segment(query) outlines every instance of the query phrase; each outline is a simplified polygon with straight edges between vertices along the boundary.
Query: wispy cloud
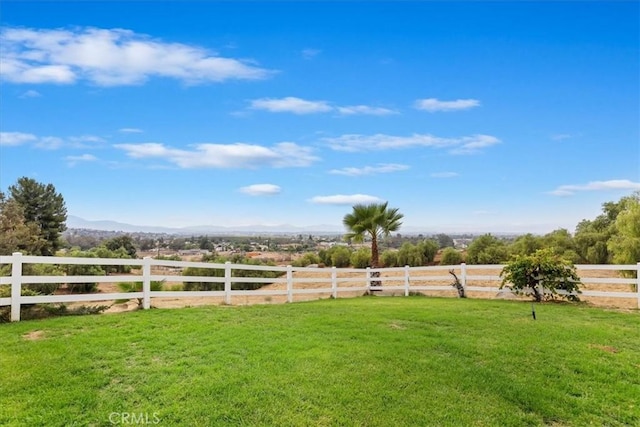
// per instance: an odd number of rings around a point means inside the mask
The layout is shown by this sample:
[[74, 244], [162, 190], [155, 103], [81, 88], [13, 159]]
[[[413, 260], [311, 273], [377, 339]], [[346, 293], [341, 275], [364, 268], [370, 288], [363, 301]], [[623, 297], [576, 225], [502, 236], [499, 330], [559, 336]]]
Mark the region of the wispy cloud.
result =
[[80, 147], [84, 147], [91, 146], [97, 144], [105, 143], [107, 141], [103, 138], [98, 136], [92, 135], [83, 135], [79, 136], [74, 136], [67, 138], [76, 148]]
[[35, 90], [27, 90], [27, 91], [23, 93], [18, 97], [23, 98], [35, 98], [40, 97], [43, 95], [41, 93]]
[[472, 154], [477, 152], [484, 148], [497, 144], [501, 142], [498, 138], [488, 135], [474, 135], [457, 138], [448, 138], [438, 137], [428, 134], [413, 134], [409, 136], [397, 136], [382, 134], [369, 135], [351, 134], [347, 134], [333, 138], [323, 138], [321, 141], [328, 145], [332, 149], [337, 151], [354, 152], [376, 151], [392, 149], [404, 149], [418, 147], [449, 148], [451, 154]]
[[253, 196], [272, 196], [281, 193], [281, 187], [273, 184], [255, 184], [247, 186], [239, 188], [239, 192]]
[[74, 156], [69, 156], [65, 157], [65, 159], [70, 167], [72, 167], [81, 162], [90, 162], [98, 160], [96, 159], [98, 158], [93, 155], [89, 154], [82, 154], [84, 155]]
[[483, 149], [494, 145], [500, 143], [500, 140], [492, 136], [486, 135], [475, 135], [471, 137], [465, 137], [461, 138], [461, 143], [455, 148], [449, 151], [452, 154], [458, 155], [475, 154]]
[[423, 110], [430, 112], [444, 112], [466, 110], [480, 106], [480, 101], [475, 99], [459, 99], [451, 101], [442, 101], [435, 98], [430, 98], [426, 99], [420, 99], [415, 101], [414, 105], [416, 109]]
[[295, 97], [287, 97], [279, 99], [269, 98], [265, 98], [253, 100], [251, 102], [250, 109], [263, 110], [278, 113], [287, 112], [301, 115], [306, 114], [321, 113], [331, 111], [333, 108], [325, 101], [310, 101]]
[[55, 150], [60, 148], [64, 146], [65, 142], [62, 138], [53, 136], [44, 136], [46, 137], [41, 137], [34, 143], [35, 147], [46, 150]]
[[12, 83], [44, 83], [71, 84], [83, 80], [101, 86], [111, 86], [141, 84], [151, 77], [173, 78], [189, 84], [235, 80], [250, 80], [263, 79], [272, 75], [273, 71], [258, 67], [252, 62], [238, 59], [222, 57], [202, 47], [178, 43], [170, 43], [125, 29], [103, 29], [88, 27], [79, 27], [71, 29], [42, 29], [5, 27], [0, 32], [0, 43], [3, 47], [3, 64], [1, 78]]
[[635, 182], [628, 180], [610, 180], [606, 181], [594, 181], [581, 185], [561, 185], [554, 190], [549, 192], [549, 194], [557, 196], [569, 196], [582, 191], [596, 191], [619, 190], [640, 190], [640, 182]]
[[118, 131], [122, 133], [143, 133], [143, 130], [136, 128], [122, 128], [118, 130]]
[[459, 174], [455, 172], [438, 172], [434, 173], [431, 173], [430, 176], [434, 178], [451, 178], [459, 176]]
[[255, 110], [262, 110], [274, 113], [291, 113], [301, 115], [334, 112], [344, 116], [361, 115], [370, 115], [381, 116], [399, 114], [397, 111], [386, 108], [363, 105], [345, 106], [333, 106], [330, 102], [323, 100], [307, 100], [296, 97], [286, 97], [282, 98], [264, 98], [251, 100], [249, 108]]
[[99, 144], [106, 142], [103, 138], [97, 136], [91, 135], [74, 136], [63, 138], [55, 136], [38, 136], [33, 134], [20, 132], [0, 132], [0, 145], [9, 146], [15, 146], [28, 143], [37, 148], [49, 150], [55, 150], [63, 147], [78, 148], [92, 148]]
[[389, 173], [407, 170], [411, 167], [407, 165], [397, 164], [380, 164], [375, 166], [366, 166], [361, 168], [351, 167], [344, 168], [340, 169], [333, 169], [328, 172], [331, 174], [343, 175], [350, 176], [361, 176], [385, 173]]
[[365, 105], [357, 105], [353, 106], [336, 107], [338, 112], [343, 115], [371, 115], [380, 116], [398, 114], [400, 113], [398, 111], [380, 107], [373, 107]]
[[37, 141], [37, 136], [28, 133], [16, 132], [0, 132], [0, 146], [16, 146], [31, 142]]
[[378, 197], [369, 195], [362, 194], [346, 195], [341, 195], [337, 195], [325, 196], [316, 196], [308, 200], [312, 203], [318, 204], [335, 205], [351, 205], [358, 204], [375, 203], [384, 201]]
[[185, 169], [202, 168], [250, 168], [271, 167], [275, 168], [292, 167], [305, 167], [320, 159], [312, 154], [312, 149], [289, 142], [282, 142], [270, 147], [243, 143], [227, 144], [211, 144], [207, 143], [194, 145], [194, 148], [190, 150], [171, 148], [159, 143], [127, 144], [116, 144], [116, 148], [124, 150], [129, 157], [136, 159], [152, 158], [161, 159]]
[[322, 51], [318, 49], [308, 48], [306, 48], [302, 50], [302, 54], [303, 58], [308, 60], [312, 59], [321, 53]]

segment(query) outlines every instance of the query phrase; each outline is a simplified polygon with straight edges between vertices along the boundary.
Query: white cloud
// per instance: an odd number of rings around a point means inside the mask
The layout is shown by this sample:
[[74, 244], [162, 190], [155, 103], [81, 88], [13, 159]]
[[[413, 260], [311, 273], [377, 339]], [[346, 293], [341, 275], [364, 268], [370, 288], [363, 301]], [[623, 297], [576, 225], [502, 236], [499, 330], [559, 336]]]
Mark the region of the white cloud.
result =
[[13, 28], [7, 27], [0, 32], [3, 61], [1, 75], [4, 80], [16, 83], [47, 83], [70, 84], [82, 80], [103, 86], [131, 85], [144, 83], [149, 77], [162, 77], [173, 78], [191, 84], [223, 81], [233, 79], [265, 79], [274, 73], [259, 67], [248, 61], [221, 57], [204, 48], [178, 43], [169, 43], [124, 29], [75, 28], [71, 29], [49, 29]]
[[34, 90], [27, 90], [27, 91], [21, 94], [20, 97], [21, 98], [35, 98], [43, 96], [38, 91]]
[[194, 149], [189, 150], [169, 148], [159, 143], [127, 144], [118, 144], [114, 147], [124, 150], [129, 157], [137, 159], [148, 158], [159, 158], [174, 164], [181, 168], [189, 169], [194, 168], [247, 168], [270, 167], [278, 168], [285, 167], [306, 167], [319, 159], [312, 155], [311, 147], [303, 147], [291, 142], [282, 142], [270, 147], [243, 143], [227, 144], [196, 144]]
[[89, 154], [82, 154], [84, 155], [74, 156], [69, 156], [65, 157], [65, 160], [67, 160], [69, 166], [75, 166], [77, 163], [82, 162], [87, 162], [96, 161], [97, 159], [98, 158], [93, 155]]
[[356, 194], [352, 195], [342, 195], [320, 196], [316, 196], [308, 200], [316, 204], [339, 205], [351, 205], [358, 204], [377, 203], [383, 201], [383, 200], [375, 196], [360, 194]]
[[271, 112], [287, 112], [297, 114], [306, 114], [321, 113], [331, 111], [333, 108], [325, 101], [310, 101], [295, 97], [286, 97], [281, 99], [265, 98], [253, 100], [252, 99], [250, 109], [265, 110]]
[[475, 99], [459, 99], [452, 101], [442, 101], [435, 98], [429, 98], [427, 99], [422, 99], [416, 100], [414, 106], [418, 109], [430, 112], [443, 112], [465, 110], [480, 106], [480, 101]]
[[500, 140], [492, 136], [486, 135], [473, 135], [475, 136], [461, 138], [461, 144], [455, 148], [449, 151], [452, 154], [463, 155], [468, 154], [472, 154], [476, 153], [480, 151], [480, 149], [492, 146], [501, 142]]
[[281, 192], [281, 187], [273, 184], [255, 184], [247, 186], [239, 188], [239, 191], [246, 194], [253, 196], [270, 196], [278, 194]]
[[304, 59], [311, 59], [315, 57], [321, 53], [322, 51], [318, 49], [306, 48], [302, 50], [302, 55]]
[[80, 146], [85, 147], [85, 143], [95, 144], [100, 143], [105, 143], [106, 141], [104, 138], [93, 135], [82, 135], [75, 137], [68, 137], [69, 141], [76, 147]]
[[143, 130], [136, 128], [122, 128], [118, 130], [120, 131], [118, 132], [125, 133], [143, 133]]
[[97, 144], [107, 142], [102, 138], [97, 136], [91, 135], [74, 136], [63, 138], [52, 136], [46, 136], [42, 137], [31, 134], [19, 132], [0, 132], [0, 145], [10, 146], [11, 145], [20, 145], [26, 143], [31, 143], [37, 148], [51, 150], [57, 149], [65, 146], [75, 148], [92, 148]]
[[61, 148], [65, 143], [63, 139], [58, 137], [50, 136], [46, 136], [44, 137], [40, 137], [34, 145], [38, 148], [48, 150], [53, 150]]
[[380, 164], [376, 166], [366, 166], [361, 168], [351, 167], [330, 170], [329, 173], [333, 174], [351, 176], [360, 176], [384, 173], [389, 173], [401, 171], [406, 170], [411, 167], [407, 165], [397, 164]]
[[37, 141], [38, 137], [32, 134], [18, 132], [0, 132], [0, 146], [16, 146], [24, 144], [30, 142]]
[[374, 107], [365, 105], [343, 106], [334, 107], [327, 101], [322, 100], [318, 101], [307, 100], [296, 97], [286, 97], [282, 98], [264, 98], [251, 100], [249, 108], [255, 110], [263, 110], [275, 113], [283, 113], [306, 114], [325, 113], [335, 111], [341, 115], [347, 116], [358, 115], [372, 115], [379, 116], [399, 114], [398, 111], [380, 107]]
[[372, 107], [364, 105], [356, 105], [354, 106], [337, 107], [338, 112], [343, 115], [370, 115], [381, 116], [388, 115], [399, 114], [397, 111], [385, 108], [377, 107]]
[[451, 178], [459, 176], [459, 174], [455, 172], [439, 172], [435, 173], [431, 173], [430, 176], [434, 178]]
[[476, 152], [483, 148], [502, 142], [497, 138], [489, 135], [475, 135], [456, 138], [446, 138], [438, 137], [428, 134], [415, 134], [406, 137], [381, 134], [369, 135], [351, 134], [347, 134], [334, 138], [324, 138], [321, 140], [334, 150], [338, 151], [353, 152], [373, 151], [419, 147], [449, 148], [451, 154], [471, 154]]
[[559, 196], [569, 196], [581, 191], [595, 191], [618, 190], [640, 190], [640, 182], [633, 182], [629, 180], [610, 180], [606, 181], [593, 181], [583, 185], [562, 185], [554, 190], [549, 192], [549, 194]]

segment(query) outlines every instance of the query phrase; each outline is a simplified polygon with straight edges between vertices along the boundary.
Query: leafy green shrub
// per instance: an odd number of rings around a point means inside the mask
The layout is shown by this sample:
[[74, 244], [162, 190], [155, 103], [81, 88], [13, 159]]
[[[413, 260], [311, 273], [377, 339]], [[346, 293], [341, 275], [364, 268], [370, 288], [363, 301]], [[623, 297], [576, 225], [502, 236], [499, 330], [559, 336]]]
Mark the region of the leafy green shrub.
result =
[[[224, 269], [218, 268], [188, 267], [183, 270], [183, 276], [210, 277], [224, 277]], [[216, 291], [224, 289], [224, 283], [200, 282], [184, 282], [183, 289], [186, 291]], [[223, 263], [225, 261], [219, 261], [219, 263]]]
[[93, 306], [83, 305], [71, 308], [69, 308], [64, 304], [42, 304], [42, 311], [48, 315], [42, 317], [59, 316], [86, 315], [93, 314], [99, 314], [111, 307], [106, 305], [97, 305]]
[[351, 251], [350, 249], [344, 246], [334, 246], [331, 250], [331, 265], [340, 268], [348, 267], [350, 265]]
[[468, 249], [466, 262], [470, 264], [499, 264], [506, 261], [508, 258], [508, 251], [505, 242], [488, 233], [473, 240]]
[[436, 254], [439, 248], [439, 245], [437, 241], [430, 239], [426, 239], [416, 245], [417, 249], [421, 255], [422, 259], [422, 265], [426, 265], [432, 263], [433, 263]]
[[543, 248], [544, 242], [542, 238], [529, 233], [524, 235], [517, 237], [514, 242], [509, 245], [508, 250], [509, 254], [513, 256], [522, 255], [529, 255], [533, 254], [537, 250]]
[[318, 254], [321, 263], [322, 263], [326, 266], [344, 267], [348, 267], [350, 264], [351, 251], [348, 247], [340, 245], [335, 245], [325, 250], [325, 249], [320, 250]]
[[403, 266], [408, 265], [412, 267], [420, 266], [424, 265], [424, 258], [421, 249], [417, 246], [409, 242], [405, 242], [398, 251], [397, 255], [397, 259], [398, 265]]
[[[65, 273], [69, 276], [102, 276], [106, 275], [106, 271], [102, 266], [96, 265], [74, 264], [69, 264], [63, 266]], [[89, 293], [97, 291], [97, 282], [86, 282], [84, 283], [68, 283], [67, 286], [68, 290], [72, 293]], [[69, 253], [68, 256], [82, 258], [97, 258], [98, 256], [94, 253], [90, 251], [80, 251], [76, 250]]]
[[[0, 308], [0, 323], [10, 322], [11, 312], [11, 306], [4, 306]], [[23, 314], [24, 315], [28, 316], [28, 314], [33, 308], [36, 304], [21, 304], [21, 318], [24, 318]], [[11, 286], [0, 286], [0, 298], [6, 298], [11, 296]], [[33, 290], [22, 287], [21, 292], [21, 296], [36, 296], [41, 294]]]
[[381, 259], [383, 267], [395, 267], [399, 266], [398, 261], [398, 255], [397, 251], [391, 250], [385, 250], [381, 255]]
[[[88, 251], [77, 255], [68, 255], [71, 256], [82, 256], [102, 258], [130, 259], [132, 258], [124, 247], [120, 247], [115, 250], [111, 250], [103, 246], [99, 246]], [[132, 267], [129, 265], [106, 265], [101, 267], [107, 274], [113, 273], [122, 274], [130, 273]]]
[[[22, 264], [22, 272], [23, 276], [62, 276], [64, 273], [60, 266], [52, 264]], [[55, 293], [61, 285], [60, 283], [35, 283], [31, 284], [23, 284], [21, 289], [28, 289], [33, 291], [37, 294], [50, 295]]]
[[[106, 273], [101, 266], [95, 265], [68, 265], [67, 274], [71, 276], [78, 275], [85, 276], [83, 275], [104, 276]], [[91, 293], [97, 291], [97, 282], [85, 282], [83, 283], [68, 283], [67, 287], [70, 293]]]
[[574, 239], [567, 229], [560, 228], [547, 234], [542, 237], [542, 248], [551, 248], [554, 254], [572, 262], [575, 263], [579, 262], [581, 258], [576, 251], [576, 245]]
[[321, 263], [325, 265], [326, 266], [332, 266], [330, 249], [320, 249], [318, 253], [319, 258]]
[[463, 256], [459, 251], [452, 247], [448, 247], [443, 250], [440, 265], [457, 265], [463, 262]]
[[[134, 282], [119, 282], [117, 285], [119, 289], [123, 292], [141, 292], [143, 287], [143, 283], [139, 281]], [[162, 291], [164, 287], [164, 280], [160, 281], [150, 281], [150, 291]], [[143, 306], [143, 298], [137, 298], [139, 308]]]
[[368, 248], [360, 248], [360, 249], [352, 253], [350, 258], [350, 262], [353, 267], [358, 268], [365, 268], [371, 266], [371, 250]]
[[314, 253], [310, 252], [308, 252], [298, 259], [292, 262], [292, 266], [301, 267], [305, 267], [312, 264], [319, 264], [321, 261], [319, 256]]
[[[578, 276], [574, 265], [569, 261], [554, 254], [552, 248], [537, 250], [534, 254], [525, 256], [518, 256], [504, 267], [500, 274], [503, 279], [500, 288], [506, 287], [511, 289], [517, 294], [533, 295], [536, 301], [553, 300], [558, 297], [573, 301], [579, 301], [578, 295], [558, 294], [559, 290], [579, 293], [580, 280]], [[545, 290], [544, 294], [539, 290], [541, 285]]]
[[[268, 279], [277, 278], [283, 276], [285, 272], [262, 270], [252, 270], [232, 269], [232, 277], [242, 277], [263, 278]], [[261, 287], [265, 284], [263, 283], [234, 282], [231, 288], [238, 290], [254, 290]], [[265, 262], [255, 259], [247, 258], [238, 263], [239, 264], [275, 266], [275, 263], [271, 262]]]
[[[21, 320], [29, 320], [45, 318], [55, 316], [70, 315], [93, 314], [99, 313], [109, 308], [109, 306], [81, 306], [70, 309], [64, 304], [21, 304], [20, 311], [20, 316]], [[10, 322], [11, 306], [0, 307], [0, 323]], [[0, 287], [0, 298], [10, 297], [11, 293], [10, 286], [4, 285]], [[22, 287], [21, 292], [21, 296], [36, 296], [41, 294], [34, 290]]]
[[[256, 270], [243, 270], [234, 268], [232, 271], [232, 277], [256, 277], [268, 279], [282, 276], [284, 272]], [[183, 272], [183, 276], [218, 277], [224, 277], [224, 268], [212, 268], [188, 267]], [[202, 282], [184, 282], [184, 291], [215, 291], [224, 290], [224, 283]], [[232, 258], [234, 264], [261, 265], [266, 265], [275, 266], [273, 262], [264, 262], [255, 259], [240, 257], [237, 256]], [[232, 288], [238, 290], [254, 290], [263, 287], [264, 283], [232, 282]], [[218, 257], [212, 261], [219, 264], [225, 263], [227, 259], [223, 257]]]

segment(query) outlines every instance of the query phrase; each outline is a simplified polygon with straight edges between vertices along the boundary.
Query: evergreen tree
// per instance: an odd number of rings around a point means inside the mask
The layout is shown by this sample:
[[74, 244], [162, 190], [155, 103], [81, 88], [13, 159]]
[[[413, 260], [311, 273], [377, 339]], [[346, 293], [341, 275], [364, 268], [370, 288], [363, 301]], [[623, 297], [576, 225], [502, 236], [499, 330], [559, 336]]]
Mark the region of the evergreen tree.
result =
[[9, 187], [10, 199], [15, 201], [22, 208], [25, 222], [29, 226], [35, 225], [38, 231], [37, 235], [43, 243], [33, 254], [49, 256], [54, 255], [57, 250], [61, 248], [62, 244], [60, 237], [62, 232], [66, 229], [67, 212], [64, 200], [61, 194], [57, 193], [55, 187], [51, 184], [45, 185], [27, 177], [18, 178], [17, 184]]

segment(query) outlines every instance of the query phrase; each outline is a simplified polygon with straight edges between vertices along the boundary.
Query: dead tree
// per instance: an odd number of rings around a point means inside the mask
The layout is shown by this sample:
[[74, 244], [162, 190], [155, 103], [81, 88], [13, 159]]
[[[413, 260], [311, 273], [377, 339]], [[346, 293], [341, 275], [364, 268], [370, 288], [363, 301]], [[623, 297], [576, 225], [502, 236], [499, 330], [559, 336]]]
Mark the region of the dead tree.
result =
[[449, 273], [453, 276], [455, 280], [453, 284], [452, 282], [452, 287], [456, 288], [457, 291], [460, 298], [466, 298], [464, 286], [462, 285], [454, 271], [455, 270], [450, 270]]

